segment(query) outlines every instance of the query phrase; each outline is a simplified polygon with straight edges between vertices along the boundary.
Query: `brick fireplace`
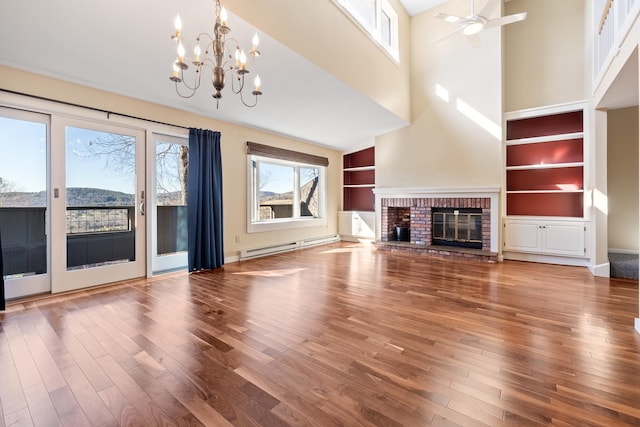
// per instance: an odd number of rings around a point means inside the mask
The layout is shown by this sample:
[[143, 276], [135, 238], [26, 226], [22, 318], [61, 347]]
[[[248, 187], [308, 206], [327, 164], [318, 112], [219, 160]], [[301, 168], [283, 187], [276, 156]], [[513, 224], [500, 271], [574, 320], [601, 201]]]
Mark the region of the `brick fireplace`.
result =
[[[402, 189], [382, 188], [375, 190], [376, 196], [377, 225], [376, 236], [378, 247], [398, 251], [417, 253], [425, 252], [456, 256], [462, 253], [466, 259], [473, 254], [496, 261], [498, 249], [498, 204], [499, 188], [475, 188], [471, 189], [445, 188]], [[482, 249], [468, 250], [446, 246], [434, 246], [433, 238], [432, 211], [447, 210], [454, 213], [471, 211], [481, 213], [481, 239], [481, 244], [476, 244]], [[398, 242], [398, 231], [409, 235], [408, 242]]]

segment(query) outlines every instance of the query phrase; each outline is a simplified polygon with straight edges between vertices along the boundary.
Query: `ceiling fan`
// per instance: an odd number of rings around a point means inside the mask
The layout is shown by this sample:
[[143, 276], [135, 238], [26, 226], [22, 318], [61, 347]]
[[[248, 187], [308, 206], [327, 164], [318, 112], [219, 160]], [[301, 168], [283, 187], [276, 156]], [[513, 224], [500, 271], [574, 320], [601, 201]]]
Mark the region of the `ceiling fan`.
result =
[[489, 0], [479, 14], [475, 12], [475, 0], [470, 0], [471, 4], [471, 8], [470, 15], [464, 17], [442, 13], [438, 13], [435, 17], [450, 23], [454, 23], [459, 26], [456, 31], [435, 41], [436, 43], [461, 33], [466, 37], [472, 47], [476, 47], [480, 46], [480, 38], [479, 33], [484, 30], [522, 21], [526, 18], [526, 12], [490, 19], [485, 16], [494, 9], [501, 0]]

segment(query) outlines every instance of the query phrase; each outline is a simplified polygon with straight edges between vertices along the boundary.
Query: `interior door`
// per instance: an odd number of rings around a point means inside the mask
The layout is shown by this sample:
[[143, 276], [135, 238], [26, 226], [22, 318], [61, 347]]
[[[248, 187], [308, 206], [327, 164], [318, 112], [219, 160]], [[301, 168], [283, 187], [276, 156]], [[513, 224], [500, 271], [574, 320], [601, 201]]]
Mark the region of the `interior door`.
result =
[[50, 215], [48, 191], [49, 169], [49, 161], [50, 119], [47, 115], [0, 107], [0, 232], [2, 236], [2, 253], [4, 264], [5, 286], [5, 299], [13, 299], [35, 294], [51, 292], [50, 262], [47, 251], [50, 246]]
[[151, 236], [151, 274], [185, 268], [187, 267], [187, 200], [188, 142], [187, 137], [179, 137], [153, 133], [150, 139], [147, 160], [149, 167], [148, 179], [151, 184], [150, 189], [151, 199], [149, 214], [151, 225], [149, 232]]
[[52, 226], [54, 250], [52, 254], [53, 292], [60, 292], [144, 276], [146, 271], [145, 176], [145, 133], [140, 130], [88, 121], [54, 117], [52, 127], [54, 131], [53, 169]]

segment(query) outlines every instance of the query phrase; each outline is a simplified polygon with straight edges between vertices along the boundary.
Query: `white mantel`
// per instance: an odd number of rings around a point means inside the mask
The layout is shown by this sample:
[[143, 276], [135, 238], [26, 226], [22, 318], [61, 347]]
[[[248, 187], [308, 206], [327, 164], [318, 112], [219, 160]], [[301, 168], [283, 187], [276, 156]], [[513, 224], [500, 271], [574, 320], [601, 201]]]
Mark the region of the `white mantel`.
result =
[[489, 198], [491, 205], [491, 252], [499, 252], [499, 216], [500, 210], [499, 203], [500, 187], [486, 186], [479, 187], [400, 187], [374, 188], [375, 198], [376, 222], [376, 240], [380, 240], [381, 232], [381, 199], [386, 198]]

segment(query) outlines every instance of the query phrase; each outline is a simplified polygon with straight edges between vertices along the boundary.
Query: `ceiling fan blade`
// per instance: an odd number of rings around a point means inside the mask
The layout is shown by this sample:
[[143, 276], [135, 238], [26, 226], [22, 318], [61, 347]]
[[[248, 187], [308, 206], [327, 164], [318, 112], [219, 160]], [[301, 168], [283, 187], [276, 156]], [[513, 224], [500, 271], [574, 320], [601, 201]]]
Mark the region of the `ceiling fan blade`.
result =
[[466, 18], [464, 18], [459, 16], [442, 13], [435, 14], [435, 18], [444, 20], [445, 21], [453, 23], [459, 22]]
[[487, 17], [496, 7], [499, 4], [500, 0], [489, 0], [485, 5], [479, 14], [480, 16]]
[[515, 14], [493, 19], [488, 20], [483, 29], [487, 29], [496, 27], [506, 25], [517, 22], [522, 21], [526, 18], [528, 12], [524, 12]]
[[473, 48], [476, 48], [480, 46], [481, 44], [480, 34], [478, 33], [476, 34], [474, 34], [466, 36], [467, 39], [470, 44]]
[[462, 28], [460, 28], [455, 31], [443, 37], [432, 42], [431, 43], [431, 44], [435, 44], [452, 37], [462, 32]]

